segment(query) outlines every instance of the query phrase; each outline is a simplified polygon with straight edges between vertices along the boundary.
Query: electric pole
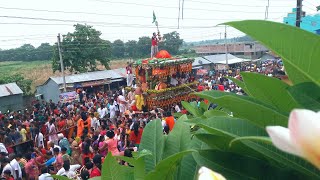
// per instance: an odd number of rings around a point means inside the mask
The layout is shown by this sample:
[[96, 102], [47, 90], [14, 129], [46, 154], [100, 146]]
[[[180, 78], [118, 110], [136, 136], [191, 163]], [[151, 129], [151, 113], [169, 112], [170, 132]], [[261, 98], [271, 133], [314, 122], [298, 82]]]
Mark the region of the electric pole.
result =
[[302, 0], [297, 0], [296, 15], [296, 27], [300, 28], [301, 19], [302, 9]]
[[227, 27], [225, 24], [225, 38], [224, 36], [225, 42], [225, 54], [226, 58], [225, 56], [226, 60], [226, 65], [228, 70], [228, 54], [227, 39]]
[[66, 82], [65, 77], [64, 66], [62, 57], [61, 42], [60, 38], [60, 34], [58, 34], [57, 39], [58, 48], [60, 61], [62, 76], [63, 74], [63, 87], [65, 93], [66, 91]]
[[270, 4], [270, 0], [268, 0], [268, 3], [266, 7], [265, 16], [265, 20], [269, 19], [268, 18], [269, 8]]

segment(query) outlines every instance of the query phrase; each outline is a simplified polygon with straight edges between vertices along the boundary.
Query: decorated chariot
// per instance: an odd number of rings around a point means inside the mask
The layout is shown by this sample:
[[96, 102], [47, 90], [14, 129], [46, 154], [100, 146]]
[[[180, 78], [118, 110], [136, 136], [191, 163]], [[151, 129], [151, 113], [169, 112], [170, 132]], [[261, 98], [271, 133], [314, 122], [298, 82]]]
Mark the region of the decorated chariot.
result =
[[195, 97], [189, 94], [195, 91], [198, 83], [192, 74], [192, 64], [194, 60], [193, 58], [183, 58], [173, 57], [166, 51], [163, 50], [157, 53], [156, 57], [137, 61], [133, 65], [135, 70], [136, 82], [137, 85], [142, 91], [141, 97], [142, 96], [144, 107], [149, 110], [155, 107], [159, 107], [165, 109], [172, 107], [173, 103], [178, 103], [182, 101], [188, 101]]

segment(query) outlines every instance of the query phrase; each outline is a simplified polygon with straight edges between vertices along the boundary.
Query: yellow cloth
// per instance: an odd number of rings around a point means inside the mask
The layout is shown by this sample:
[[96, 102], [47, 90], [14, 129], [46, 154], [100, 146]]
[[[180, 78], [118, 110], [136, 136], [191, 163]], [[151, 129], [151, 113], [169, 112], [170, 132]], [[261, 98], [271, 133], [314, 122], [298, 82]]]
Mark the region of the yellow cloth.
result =
[[26, 140], [26, 136], [27, 132], [26, 129], [22, 128], [20, 131], [20, 133], [22, 137], [22, 141], [25, 142]]
[[144, 100], [143, 95], [135, 95], [136, 105], [137, 109], [140, 111], [142, 110], [142, 106], [144, 105]]

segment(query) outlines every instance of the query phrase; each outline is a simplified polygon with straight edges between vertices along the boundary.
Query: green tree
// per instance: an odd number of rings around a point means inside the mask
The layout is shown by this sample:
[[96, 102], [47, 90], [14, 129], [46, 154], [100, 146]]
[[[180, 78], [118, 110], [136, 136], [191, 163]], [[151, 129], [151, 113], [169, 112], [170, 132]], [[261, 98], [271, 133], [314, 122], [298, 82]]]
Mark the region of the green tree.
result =
[[14, 74], [16, 75], [6, 75], [1, 77], [0, 80], [0, 84], [4, 84], [16, 82], [17, 84], [21, 89], [24, 93], [24, 95], [28, 95], [31, 94], [31, 86], [32, 80], [26, 79], [25, 79], [23, 75], [19, 74]]
[[123, 58], [125, 53], [125, 46], [123, 41], [119, 39], [117, 40], [115, 40], [112, 45], [112, 53], [113, 57], [118, 58]]
[[129, 40], [129, 41], [125, 43], [125, 53], [127, 54], [125, 54], [127, 57], [134, 58], [138, 57], [137, 46], [137, 41], [133, 40]]
[[[102, 32], [96, 30], [92, 26], [86, 25], [76, 24], [74, 32], [63, 35], [62, 46], [62, 54], [64, 62], [65, 69], [69, 69], [72, 72], [83, 72], [92, 71], [96, 70], [97, 61], [98, 61], [107, 68], [109, 68], [108, 63], [111, 56], [111, 45], [109, 41], [102, 40], [100, 37]], [[59, 55], [57, 46], [54, 51], [52, 60], [53, 68], [53, 72], [60, 70]]]
[[178, 32], [174, 31], [170, 33], [168, 33], [163, 35], [163, 39], [164, 39], [160, 44], [159, 48], [161, 49], [165, 49], [166, 50], [171, 54], [175, 55], [179, 53], [179, 49], [183, 42], [183, 39], [180, 39], [180, 36]]
[[53, 46], [52, 46], [48, 43], [42, 43], [35, 51], [35, 60], [50, 60], [52, 58], [53, 54]]
[[141, 57], [145, 57], [150, 56], [151, 46], [151, 38], [146, 36], [142, 36], [144, 37], [140, 37], [138, 42], [137, 45], [137, 52], [140, 58]]

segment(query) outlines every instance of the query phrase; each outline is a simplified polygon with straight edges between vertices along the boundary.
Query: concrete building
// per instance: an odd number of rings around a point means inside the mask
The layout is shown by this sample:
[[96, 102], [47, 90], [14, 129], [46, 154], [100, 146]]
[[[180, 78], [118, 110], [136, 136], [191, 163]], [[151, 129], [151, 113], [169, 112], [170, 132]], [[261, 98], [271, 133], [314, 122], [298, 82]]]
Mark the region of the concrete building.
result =
[[[98, 71], [85, 73], [70, 75], [65, 77], [66, 80], [67, 92], [75, 91], [76, 88], [83, 88], [88, 92], [96, 90], [101, 90], [105, 91], [109, 90], [114, 89], [122, 85], [126, 85], [126, 73], [125, 68], [119, 68], [121, 69]], [[41, 99], [48, 101], [51, 99], [54, 103], [60, 101], [59, 96], [63, 91], [63, 77], [50, 77], [44, 84], [37, 87], [36, 94]]]
[[[264, 53], [268, 51], [269, 50], [262, 45], [256, 42], [249, 42], [247, 43], [239, 43], [227, 44], [227, 51], [228, 53], [239, 57], [252, 59], [256, 59], [261, 57]], [[210, 55], [221, 54], [225, 54], [225, 44], [217, 44], [213, 45], [209, 45], [197, 46], [193, 48], [199, 56], [200, 55]]]
[[21, 110], [22, 110], [23, 106], [23, 92], [18, 86], [16, 83], [10, 83], [8, 84], [4, 84], [0, 85], [0, 111], [5, 112], [8, 110], [12, 111]]
[[[304, 13], [303, 11], [301, 19], [300, 28], [308, 31], [313, 33], [320, 34], [320, 15], [319, 13], [314, 15], [305, 15], [305, 11]], [[293, 8], [292, 12], [288, 13], [287, 17], [284, 17], [283, 19], [283, 23], [294, 26], [296, 25], [296, 8]]]

